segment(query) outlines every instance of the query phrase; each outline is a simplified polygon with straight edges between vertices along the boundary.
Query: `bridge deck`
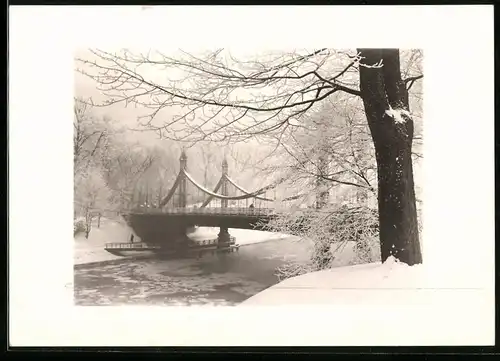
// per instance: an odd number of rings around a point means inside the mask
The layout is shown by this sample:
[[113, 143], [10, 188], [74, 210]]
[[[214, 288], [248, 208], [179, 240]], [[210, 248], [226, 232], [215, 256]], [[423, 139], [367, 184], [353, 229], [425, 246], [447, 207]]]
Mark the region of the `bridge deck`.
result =
[[144, 208], [131, 209], [130, 213], [157, 214], [181, 214], [204, 215], [216, 214], [217, 215], [225, 215], [229, 216], [233, 215], [235, 216], [239, 215], [260, 216], [268, 216], [279, 213], [279, 211], [275, 209], [269, 208], [241, 208], [237, 207], [217, 208], [208, 207], [206, 208], [196, 208], [192, 207], [180, 208]]
[[105, 249], [109, 249], [134, 250], [154, 250], [161, 249], [161, 246], [144, 243], [129, 243], [131, 242], [126, 243], [122, 242], [120, 243], [116, 242], [118, 243], [106, 243], [105, 245]]

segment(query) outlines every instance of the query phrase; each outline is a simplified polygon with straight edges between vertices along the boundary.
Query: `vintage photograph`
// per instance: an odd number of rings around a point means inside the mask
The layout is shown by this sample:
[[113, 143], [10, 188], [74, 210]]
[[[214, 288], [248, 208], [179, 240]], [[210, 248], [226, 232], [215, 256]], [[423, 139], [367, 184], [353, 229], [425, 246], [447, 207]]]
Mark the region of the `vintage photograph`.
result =
[[80, 48], [74, 52], [74, 304], [79, 306], [120, 305], [232, 306], [329, 302], [328, 298], [315, 299], [315, 287], [404, 287], [405, 274], [415, 280], [424, 262], [422, 242], [422, 201], [424, 52], [420, 49], [372, 48], [344, 49], [233, 49], [229, 48], [177, 49], [159, 48]]

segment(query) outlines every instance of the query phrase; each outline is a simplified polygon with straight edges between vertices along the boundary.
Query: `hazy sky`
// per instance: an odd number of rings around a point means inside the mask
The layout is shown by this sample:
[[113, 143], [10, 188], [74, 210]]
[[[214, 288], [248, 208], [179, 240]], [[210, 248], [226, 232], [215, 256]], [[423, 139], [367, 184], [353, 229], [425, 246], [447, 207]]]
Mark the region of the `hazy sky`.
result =
[[[115, 120], [120, 122], [120, 124], [131, 128], [137, 128], [137, 117], [141, 115], [144, 112], [142, 110], [133, 106], [126, 107], [122, 104], [119, 103], [108, 107], [93, 107], [92, 112], [98, 116], [108, 116]], [[75, 97], [91, 98], [96, 102], [101, 102], [106, 98], [96, 87], [95, 81], [75, 71]], [[143, 142], [158, 142], [158, 136], [152, 132], [127, 132], [127, 136], [132, 140], [135, 140]], [[86, 50], [80, 50], [75, 53], [75, 58], [79, 57], [85, 54]]]

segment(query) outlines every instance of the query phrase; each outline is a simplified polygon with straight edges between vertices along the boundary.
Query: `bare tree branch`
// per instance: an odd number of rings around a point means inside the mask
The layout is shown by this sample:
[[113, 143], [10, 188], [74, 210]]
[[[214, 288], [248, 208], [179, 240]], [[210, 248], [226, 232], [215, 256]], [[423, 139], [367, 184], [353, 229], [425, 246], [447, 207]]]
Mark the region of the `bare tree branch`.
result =
[[407, 86], [407, 90], [410, 90], [411, 86], [412, 87], [416, 80], [423, 78], [423, 74], [417, 76], [409, 77], [403, 80], [405, 84], [411, 83]]
[[[317, 103], [340, 91], [356, 96], [360, 95], [359, 89], [348, 87], [341, 79], [352, 77], [350, 71], [359, 62], [359, 57], [347, 57], [349, 63], [341, 64], [345, 54], [328, 49], [321, 49], [304, 55], [291, 53], [266, 61], [242, 62], [221, 49], [204, 56], [197, 56], [181, 51], [185, 58], [174, 58], [158, 52], [154, 54], [133, 54], [127, 50], [114, 54], [100, 50], [90, 50], [95, 60], [88, 58], [77, 59], [82, 66], [78, 71], [96, 81], [99, 89], [109, 98], [102, 104], [90, 103], [96, 106], [107, 106], [119, 103], [132, 104], [142, 107], [149, 113], [138, 118], [146, 129], [159, 131], [163, 138], [186, 141], [214, 140], [223, 142], [234, 136], [245, 139], [252, 136], [275, 132], [288, 125], [291, 119], [297, 120]], [[166, 110], [178, 113], [160, 125], [152, 122], [161, 118], [160, 112]], [[160, 80], [150, 75], [153, 69], [166, 75]], [[150, 69], [150, 73], [140, 72], [144, 67]]]

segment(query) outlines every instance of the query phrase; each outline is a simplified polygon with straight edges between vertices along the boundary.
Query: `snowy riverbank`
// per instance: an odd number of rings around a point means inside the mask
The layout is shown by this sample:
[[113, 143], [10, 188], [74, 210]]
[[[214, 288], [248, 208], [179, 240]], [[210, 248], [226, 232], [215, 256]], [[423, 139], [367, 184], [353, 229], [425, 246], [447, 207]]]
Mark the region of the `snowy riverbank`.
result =
[[242, 305], [304, 305], [308, 304], [341, 305], [404, 305], [457, 304], [455, 291], [464, 291], [461, 302], [466, 302], [470, 294], [474, 298], [480, 288], [472, 287], [475, 283], [466, 270], [459, 271], [455, 269], [451, 277], [445, 268], [439, 273], [430, 270], [424, 265], [409, 266], [391, 257], [385, 263], [380, 262], [348, 266], [344, 265], [326, 270], [310, 273], [287, 279], [246, 300]]
[[125, 222], [101, 218], [101, 225], [99, 229], [94, 224], [87, 240], [82, 232], [74, 237], [74, 264], [77, 265], [98, 262], [115, 260], [123, 258], [118, 256], [113, 255], [104, 250], [105, 243], [116, 242], [126, 242], [130, 234], [130, 231], [124, 223]]
[[277, 305], [326, 304], [330, 305], [335, 304], [383, 304], [390, 301], [391, 305], [400, 301], [405, 302], [409, 300], [413, 303], [422, 301], [422, 296], [427, 296], [426, 292], [422, 292], [426, 277], [422, 265], [410, 267], [405, 264], [399, 263], [392, 257], [383, 264], [379, 262], [375, 263], [338, 267], [310, 273], [285, 280], [254, 296], [245, 301], [242, 305]]
[[[365, 335], [368, 340], [367, 344], [394, 345], [485, 345], [494, 343], [494, 291], [490, 288], [478, 286], [477, 279], [472, 278], [467, 269], [449, 268], [445, 267], [431, 268], [425, 264], [409, 266], [390, 257], [385, 263], [375, 263], [334, 268], [291, 278], [270, 287], [242, 302], [239, 306], [250, 306], [249, 309], [265, 311], [266, 306], [306, 306], [307, 313], [317, 324], [334, 325], [328, 330], [335, 334], [334, 340], [340, 344], [357, 345], [359, 335]], [[315, 310], [325, 310], [326, 314], [314, 314]], [[281, 313], [281, 307], [271, 308]], [[301, 323], [311, 322], [309, 318]], [[294, 320], [295, 327], [300, 321]]]

